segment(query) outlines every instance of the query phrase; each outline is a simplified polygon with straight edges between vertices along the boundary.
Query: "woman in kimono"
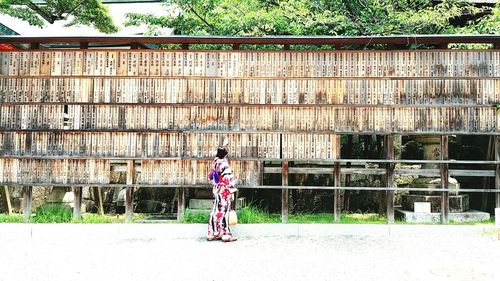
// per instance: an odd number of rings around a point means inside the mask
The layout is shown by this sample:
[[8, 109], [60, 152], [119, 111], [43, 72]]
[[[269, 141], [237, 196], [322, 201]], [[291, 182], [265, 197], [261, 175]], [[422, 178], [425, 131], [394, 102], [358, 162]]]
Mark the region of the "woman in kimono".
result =
[[222, 241], [227, 242], [237, 241], [237, 238], [233, 236], [229, 227], [229, 213], [231, 209], [231, 204], [234, 199], [234, 194], [236, 191], [235, 185], [236, 181], [231, 168], [227, 157], [228, 152], [226, 147], [219, 147], [215, 159], [213, 160], [212, 167], [209, 177], [213, 185], [212, 189], [214, 198], [214, 201], [208, 224], [208, 231], [207, 240], [209, 241], [222, 239]]

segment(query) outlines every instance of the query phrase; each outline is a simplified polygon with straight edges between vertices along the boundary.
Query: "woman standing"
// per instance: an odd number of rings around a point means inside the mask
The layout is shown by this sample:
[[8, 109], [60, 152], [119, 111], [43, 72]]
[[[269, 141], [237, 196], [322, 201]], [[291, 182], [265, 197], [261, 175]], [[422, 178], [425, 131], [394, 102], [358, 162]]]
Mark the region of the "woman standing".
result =
[[234, 199], [234, 193], [236, 192], [235, 183], [236, 182], [227, 158], [228, 152], [226, 147], [218, 147], [217, 154], [213, 162], [212, 169], [209, 175], [209, 177], [213, 184], [213, 189], [214, 201], [208, 224], [208, 231], [207, 240], [209, 241], [221, 239], [225, 242], [237, 241], [237, 238], [232, 236], [229, 226], [229, 213], [231, 209], [231, 203]]

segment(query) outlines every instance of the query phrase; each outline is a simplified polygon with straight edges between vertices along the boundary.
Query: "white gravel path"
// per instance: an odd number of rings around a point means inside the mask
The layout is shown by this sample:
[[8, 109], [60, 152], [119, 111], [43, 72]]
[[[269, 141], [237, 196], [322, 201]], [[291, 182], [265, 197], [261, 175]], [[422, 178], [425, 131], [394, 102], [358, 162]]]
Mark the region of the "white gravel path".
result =
[[[500, 281], [500, 242], [495, 234], [484, 233], [482, 228], [447, 226], [419, 226], [415, 227], [391, 226], [389, 233], [388, 226], [351, 226], [333, 225], [313, 226], [275, 225], [243, 226], [235, 229], [240, 235], [240, 240], [234, 243], [206, 242], [200, 232], [206, 227], [201, 225], [107, 225], [10, 225], [0, 224], [0, 281], [115, 280], [303, 280], [487, 280]], [[302, 228], [302, 235], [296, 235], [288, 230]], [[344, 233], [338, 234], [339, 229], [349, 229]], [[284, 227], [280, 235], [279, 227]]]

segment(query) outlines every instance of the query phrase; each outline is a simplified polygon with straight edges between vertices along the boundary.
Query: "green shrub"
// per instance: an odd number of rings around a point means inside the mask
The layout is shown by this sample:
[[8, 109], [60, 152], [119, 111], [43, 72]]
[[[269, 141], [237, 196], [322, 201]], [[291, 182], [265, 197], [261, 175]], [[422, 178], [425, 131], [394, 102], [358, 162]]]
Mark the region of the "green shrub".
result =
[[54, 204], [46, 203], [37, 208], [35, 212], [36, 215], [31, 219], [32, 222], [39, 223], [63, 223], [72, 221], [72, 210], [70, 206], [59, 204]]

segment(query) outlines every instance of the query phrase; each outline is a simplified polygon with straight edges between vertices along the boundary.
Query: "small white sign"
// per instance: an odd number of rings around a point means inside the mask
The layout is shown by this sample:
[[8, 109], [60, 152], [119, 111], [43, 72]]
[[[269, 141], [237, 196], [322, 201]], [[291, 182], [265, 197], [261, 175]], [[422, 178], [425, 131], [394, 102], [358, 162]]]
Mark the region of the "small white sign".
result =
[[431, 203], [429, 202], [414, 202], [414, 212], [417, 213], [431, 213]]
[[495, 208], [495, 224], [496, 228], [500, 228], [500, 208]]

